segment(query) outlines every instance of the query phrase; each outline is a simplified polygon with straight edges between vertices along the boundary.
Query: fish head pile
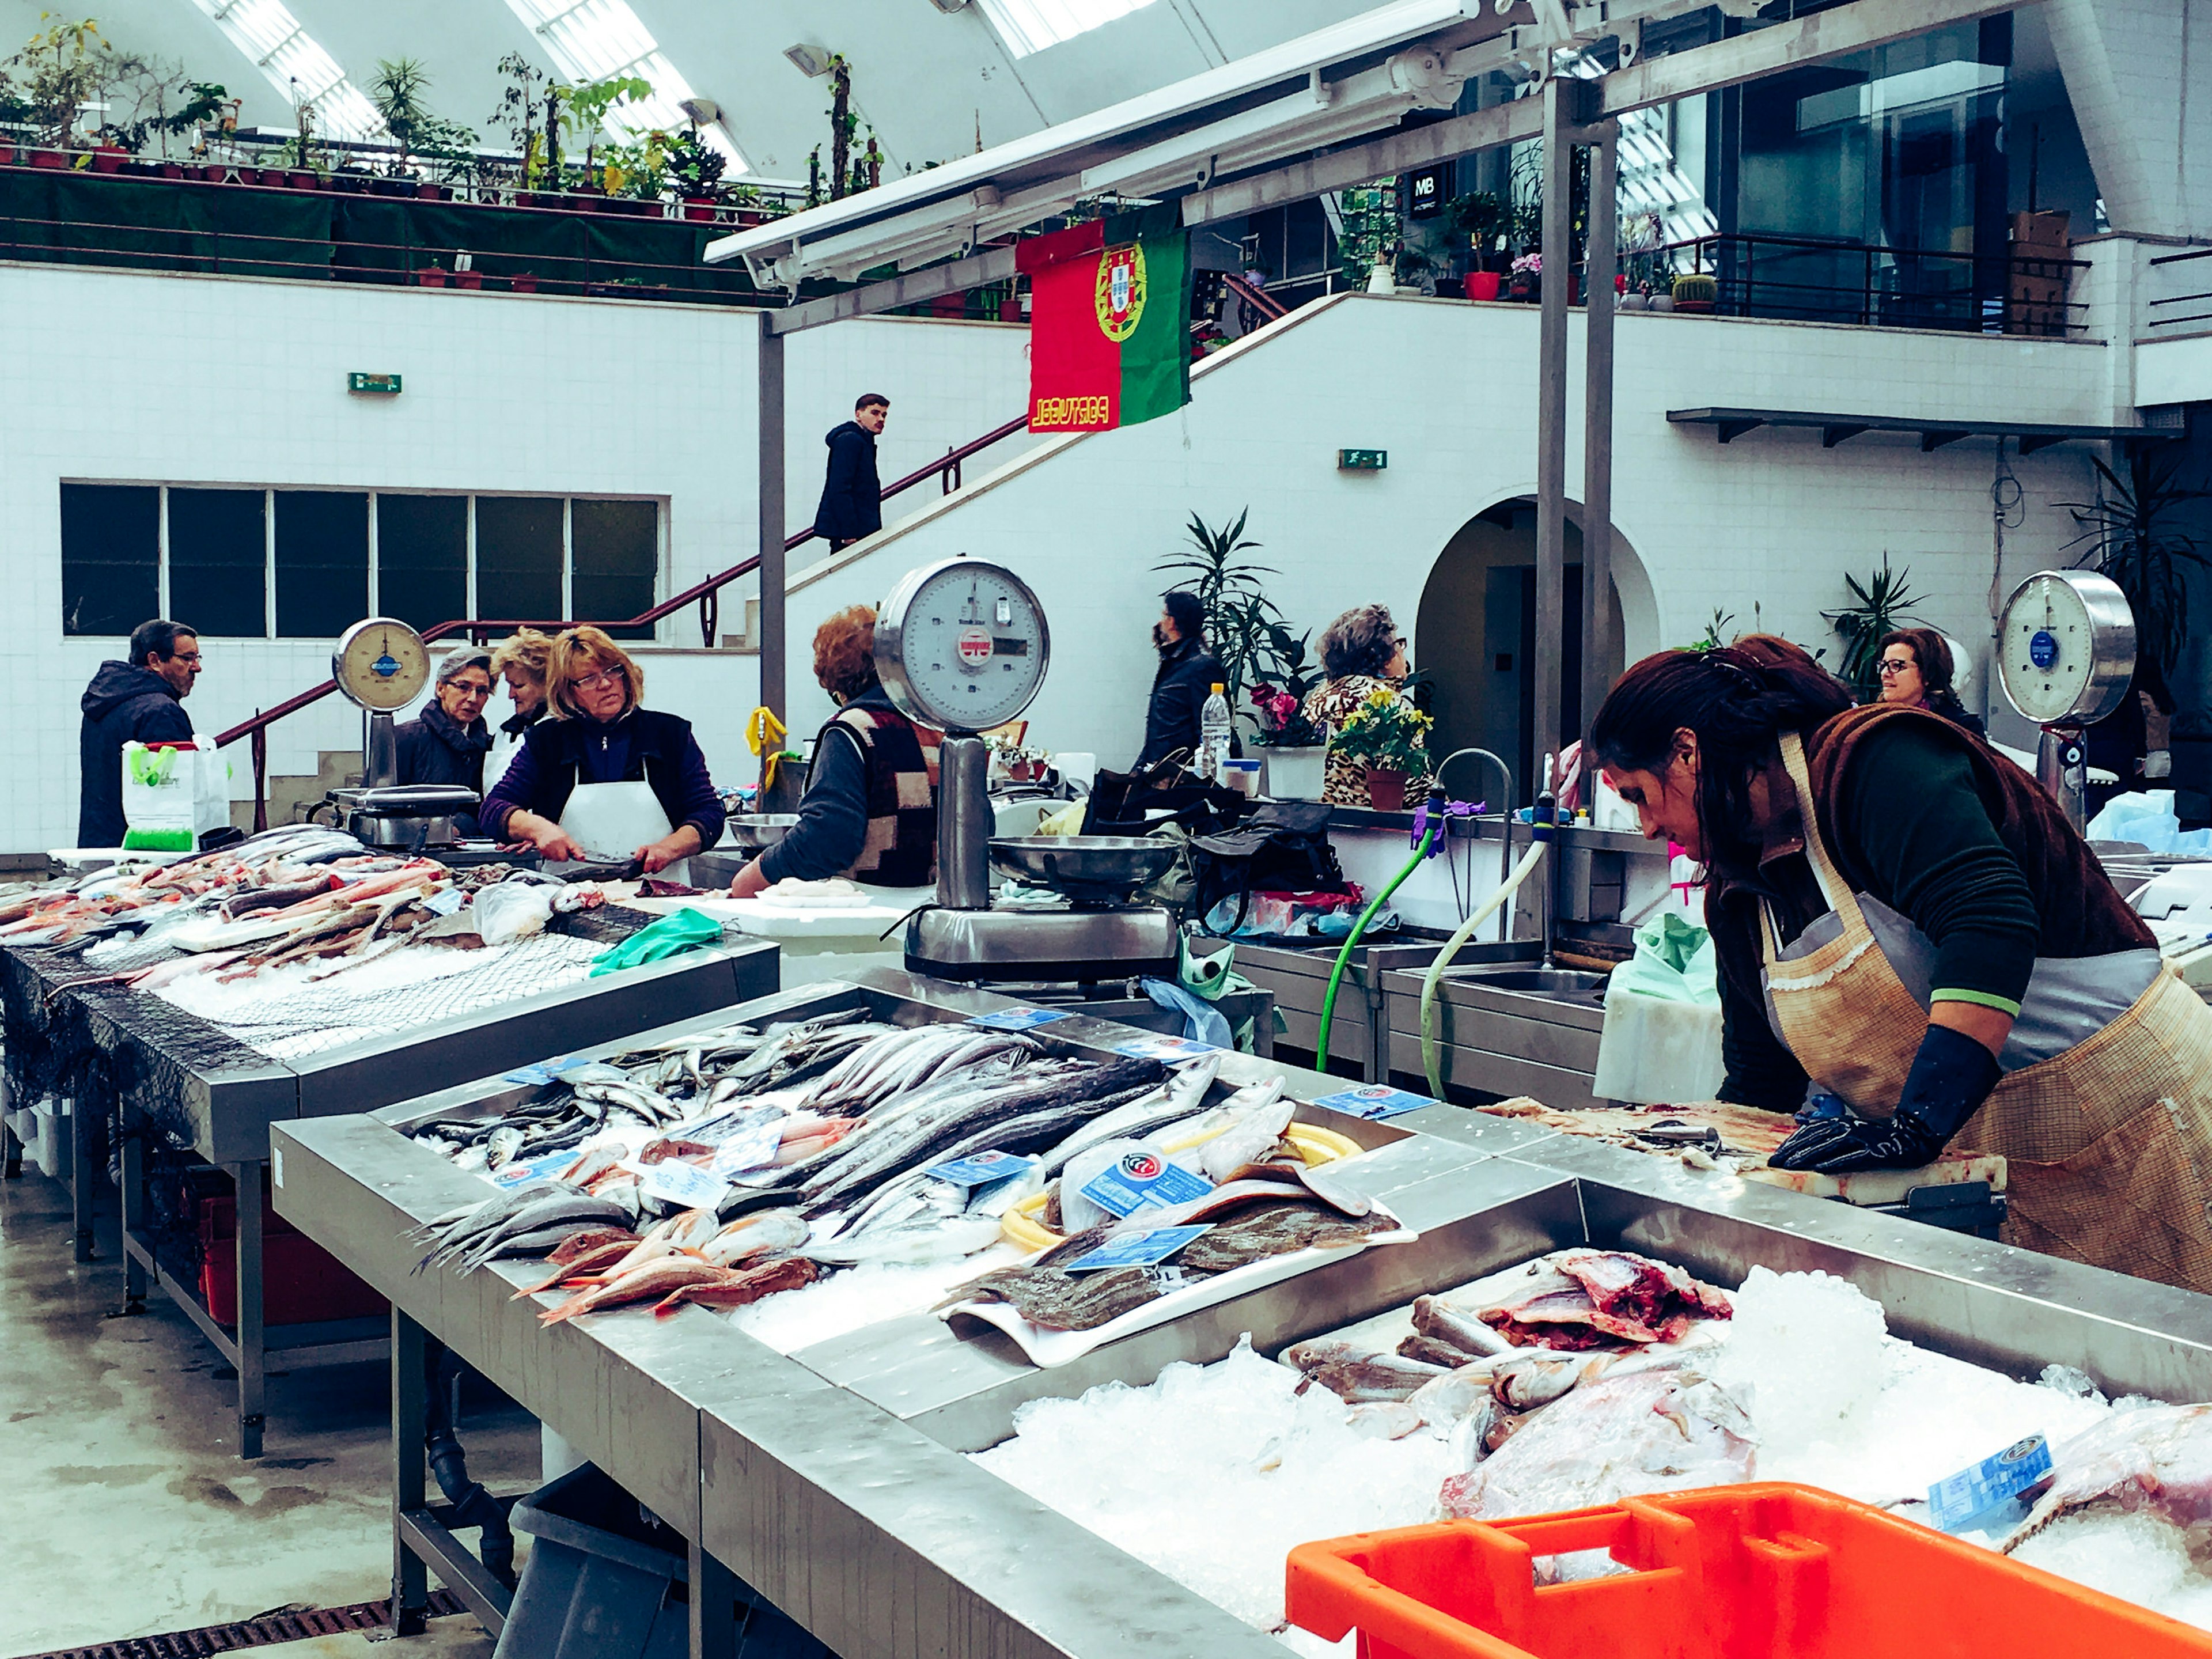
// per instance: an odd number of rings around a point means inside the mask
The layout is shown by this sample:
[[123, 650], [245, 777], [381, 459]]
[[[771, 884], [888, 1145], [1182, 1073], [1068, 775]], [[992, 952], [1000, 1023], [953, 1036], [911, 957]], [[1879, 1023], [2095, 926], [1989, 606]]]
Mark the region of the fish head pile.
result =
[[1681, 1340], [1699, 1320], [1730, 1318], [1734, 1309], [1725, 1293], [1696, 1279], [1680, 1269], [1631, 1252], [1576, 1249], [1555, 1253], [1531, 1264], [1526, 1279], [1480, 1311], [1479, 1317], [1513, 1344], [1581, 1351], [1620, 1344], [1672, 1343]]
[[2197, 1541], [2212, 1530], [2212, 1404], [2147, 1407], [2118, 1413], [2056, 1449], [2051, 1481], [2027, 1517], [1998, 1547], [2007, 1554], [2069, 1510], [2108, 1498], [2127, 1510], [2147, 1509], [2194, 1534]]

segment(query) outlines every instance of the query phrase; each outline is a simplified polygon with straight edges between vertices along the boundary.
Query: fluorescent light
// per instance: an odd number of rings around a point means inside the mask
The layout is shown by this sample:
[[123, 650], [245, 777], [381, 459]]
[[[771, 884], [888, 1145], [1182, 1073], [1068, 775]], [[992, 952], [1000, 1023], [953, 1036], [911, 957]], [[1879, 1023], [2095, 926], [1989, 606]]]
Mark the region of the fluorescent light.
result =
[[1151, 3], [1154, 0], [980, 0], [983, 11], [1014, 56], [1028, 55], [1074, 38]]
[[[695, 97], [695, 90], [659, 50], [657, 41], [626, 0], [507, 0], [508, 7], [535, 33], [562, 75], [579, 85], [623, 76], [647, 80], [653, 90], [647, 98], [625, 100], [608, 112], [605, 125], [617, 137], [629, 139], [652, 130], [675, 131], [687, 125], [682, 105]], [[735, 173], [750, 172], [750, 165], [720, 125], [701, 128], [702, 139], [726, 154]]]
[[348, 81], [341, 66], [305, 29], [281, 0], [193, 0], [290, 103], [313, 102], [318, 126], [325, 134], [349, 139], [364, 139], [381, 135], [384, 125], [368, 99]]
[[817, 78], [828, 73], [831, 66], [830, 54], [822, 47], [802, 42], [786, 48], [783, 56], [810, 78]]

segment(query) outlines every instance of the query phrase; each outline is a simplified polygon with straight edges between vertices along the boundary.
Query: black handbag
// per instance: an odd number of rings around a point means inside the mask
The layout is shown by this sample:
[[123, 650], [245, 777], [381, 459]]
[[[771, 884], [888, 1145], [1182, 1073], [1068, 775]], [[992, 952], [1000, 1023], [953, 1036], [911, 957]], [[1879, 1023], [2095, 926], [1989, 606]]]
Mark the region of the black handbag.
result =
[[1352, 893], [1327, 833], [1334, 809], [1324, 802], [1274, 801], [1260, 804], [1244, 822], [1218, 832], [1194, 835], [1188, 845], [1195, 884], [1194, 913], [1206, 918], [1224, 898], [1237, 900], [1237, 917], [1225, 932], [1243, 925], [1254, 891]]

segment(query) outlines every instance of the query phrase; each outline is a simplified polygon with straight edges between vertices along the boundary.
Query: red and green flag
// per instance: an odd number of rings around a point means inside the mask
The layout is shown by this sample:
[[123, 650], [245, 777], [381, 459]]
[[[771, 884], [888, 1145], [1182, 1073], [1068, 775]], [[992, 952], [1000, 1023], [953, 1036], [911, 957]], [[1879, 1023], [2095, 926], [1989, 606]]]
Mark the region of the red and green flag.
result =
[[1101, 430], [1133, 424], [1172, 412], [1188, 400], [1190, 276], [1188, 241], [1175, 204], [1106, 217], [1021, 242], [1017, 267], [1031, 283], [1031, 394], [1028, 429], [1041, 433]]

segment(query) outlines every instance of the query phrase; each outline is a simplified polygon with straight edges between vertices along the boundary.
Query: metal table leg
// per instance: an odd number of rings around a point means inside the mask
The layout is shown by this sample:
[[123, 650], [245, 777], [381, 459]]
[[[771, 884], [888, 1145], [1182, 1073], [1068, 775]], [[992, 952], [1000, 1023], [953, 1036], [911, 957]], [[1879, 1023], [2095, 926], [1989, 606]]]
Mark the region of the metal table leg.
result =
[[236, 1224], [237, 1322], [236, 1326], [239, 1455], [245, 1460], [261, 1455], [264, 1417], [264, 1372], [262, 1173], [264, 1163], [255, 1159], [227, 1166], [234, 1183]]
[[0, 1179], [14, 1180], [21, 1177], [23, 1146], [3, 1115], [0, 1115]]
[[426, 1499], [425, 1441], [427, 1399], [423, 1328], [393, 1305], [391, 1315], [391, 1365], [393, 1558], [390, 1625], [394, 1636], [420, 1635], [426, 1630], [428, 1589], [427, 1565], [410, 1547], [402, 1518], [424, 1507]]
[[147, 1286], [146, 1268], [129, 1245], [145, 1221], [145, 1144], [142, 1128], [118, 1124], [121, 1136], [121, 1179], [118, 1202], [125, 1269], [125, 1300], [117, 1315], [133, 1317], [143, 1314]]
[[734, 1574], [695, 1541], [688, 1548], [689, 1607], [689, 1659], [736, 1659], [738, 1627], [736, 1598], [738, 1582]]
[[88, 1073], [70, 1106], [72, 1150], [70, 1177], [75, 1234], [74, 1260], [82, 1264], [95, 1261], [94, 1231], [96, 1173], [94, 1169], [89, 1127], [106, 1107], [107, 1092], [97, 1077]]

